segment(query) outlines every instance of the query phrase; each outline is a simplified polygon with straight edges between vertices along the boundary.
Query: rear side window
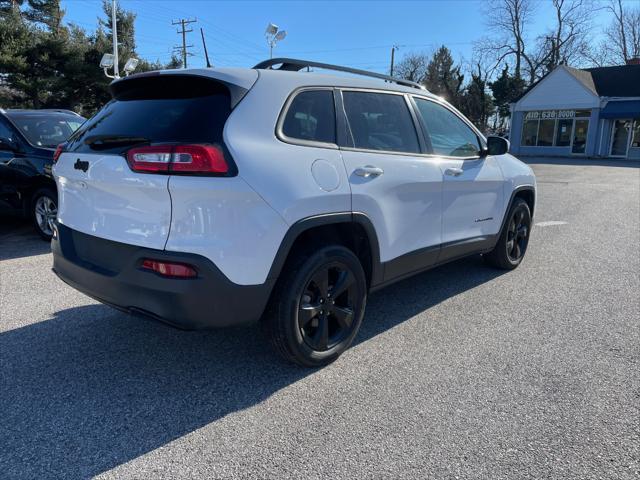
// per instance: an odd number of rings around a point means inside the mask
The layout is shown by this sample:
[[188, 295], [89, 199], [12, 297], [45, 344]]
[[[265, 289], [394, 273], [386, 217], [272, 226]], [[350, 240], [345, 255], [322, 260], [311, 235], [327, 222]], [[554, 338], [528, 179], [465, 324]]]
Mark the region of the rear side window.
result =
[[420, 153], [417, 135], [412, 117], [404, 97], [400, 95], [378, 93], [343, 91], [344, 106], [355, 148], [411, 153]]
[[415, 99], [420, 114], [424, 121], [434, 154], [446, 156], [461, 157], [474, 157], [479, 155], [480, 151], [480, 146], [478, 138], [472, 129], [456, 115], [446, 108], [434, 102], [418, 98]]
[[136, 145], [169, 143], [174, 144], [221, 144], [223, 140], [223, 128], [231, 110], [228, 90], [223, 85], [208, 79], [175, 75], [126, 80], [113, 86], [114, 99], [83, 125], [72, 137], [67, 147], [68, 151], [85, 152], [101, 152], [120, 153]]
[[327, 143], [336, 143], [335, 109], [332, 90], [309, 90], [297, 94], [288, 108], [282, 127], [282, 133], [287, 137], [307, 141]]

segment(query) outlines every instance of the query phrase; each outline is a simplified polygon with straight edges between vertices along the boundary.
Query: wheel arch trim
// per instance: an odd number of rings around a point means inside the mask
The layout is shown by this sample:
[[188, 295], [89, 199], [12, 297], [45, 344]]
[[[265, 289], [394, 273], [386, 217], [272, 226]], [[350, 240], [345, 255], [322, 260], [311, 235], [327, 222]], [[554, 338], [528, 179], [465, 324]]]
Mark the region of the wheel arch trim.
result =
[[[518, 193], [527, 191], [532, 193], [533, 197], [533, 206], [535, 209], [536, 195], [536, 188], [532, 185], [521, 185], [512, 189], [511, 195], [509, 201], [506, 206], [500, 228], [496, 236], [496, 241], [500, 238], [507, 221], [509, 212]], [[533, 209], [532, 211], [532, 217], [533, 215]]]
[[372, 286], [382, 282], [383, 276], [383, 267], [380, 261], [380, 255], [378, 239], [373, 224], [367, 215], [361, 212], [336, 212], [307, 217], [297, 221], [289, 227], [277, 251], [273, 262], [267, 277], [269, 279], [274, 279], [278, 278], [290, 253], [293, 246], [298, 238], [305, 232], [314, 228], [333, 225], [351, 223], [356, 224], [362, 227], [367, 237], [371, 251], [371, 284]]

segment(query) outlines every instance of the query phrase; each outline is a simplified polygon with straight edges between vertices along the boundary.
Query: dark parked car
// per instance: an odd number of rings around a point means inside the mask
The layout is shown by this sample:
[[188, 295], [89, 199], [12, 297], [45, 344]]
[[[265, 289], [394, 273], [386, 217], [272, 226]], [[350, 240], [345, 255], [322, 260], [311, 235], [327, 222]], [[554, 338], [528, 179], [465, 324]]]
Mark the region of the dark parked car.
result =
[[56, 217], [58, 201], [56, 186], [51, 173], [56, 147], [67, 140], [72, 133], [86, 120], [79, 115], [69, 110], [0, 110], [0, 214], [15, 214], [33, 219], [37, 231], [45, 239], [51, 239], [53, 223]]

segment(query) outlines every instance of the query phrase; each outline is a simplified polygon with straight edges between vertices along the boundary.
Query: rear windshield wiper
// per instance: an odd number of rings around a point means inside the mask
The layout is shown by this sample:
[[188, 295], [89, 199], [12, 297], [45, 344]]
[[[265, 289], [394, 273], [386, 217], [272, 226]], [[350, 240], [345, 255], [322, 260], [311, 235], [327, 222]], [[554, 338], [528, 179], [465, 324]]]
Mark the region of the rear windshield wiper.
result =
[[139, 144], [146, 144], [151, 143], [149, 139], [144, 137], [140, 137], [120, 135], [96, 135], [87, 137], [84, 141], [85, 144], [96, 150], [107, 149]]

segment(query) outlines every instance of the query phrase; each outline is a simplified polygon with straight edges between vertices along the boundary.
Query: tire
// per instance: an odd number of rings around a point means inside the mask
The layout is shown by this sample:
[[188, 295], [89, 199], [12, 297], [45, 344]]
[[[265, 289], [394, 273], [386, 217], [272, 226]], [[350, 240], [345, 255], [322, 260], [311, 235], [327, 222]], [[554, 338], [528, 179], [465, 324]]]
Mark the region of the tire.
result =
[[337, 245], [320, 248], [309, 255], [300, 252], [287, 261], [262, 321], [263, 328], [275, 349], [284, 359], [306, 367], [319, 367], [333, 362], [351, 345], [361, 325], [365, 309], [367, 296], [367, 284], [365, 274], [358, 258], [347, 248]]
[[53, 222], [55, 222], [57, 211], [57, 195], [54, 189], [46, 188], [41, 188], [36, 191], [32, 197], [31, 204], [31, 216], [36, 230], [41, 237], [46, 241], [50, 241], [53, 233]]
[[514, 269], [522, 262], [528, 245], [531, 228], [531, 214], [527, 203], [521, 198], [516, 197], [508, 213], [507, 219], [494, 250], [488, 253], [483, 255], [483, 259], [490, 265], [501, 269], [510, 270]]

